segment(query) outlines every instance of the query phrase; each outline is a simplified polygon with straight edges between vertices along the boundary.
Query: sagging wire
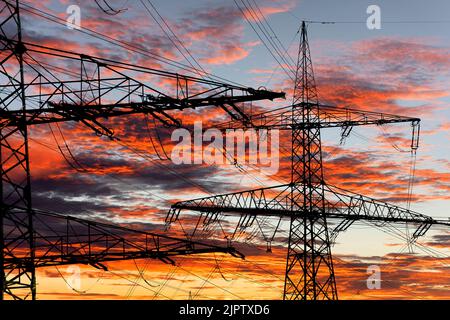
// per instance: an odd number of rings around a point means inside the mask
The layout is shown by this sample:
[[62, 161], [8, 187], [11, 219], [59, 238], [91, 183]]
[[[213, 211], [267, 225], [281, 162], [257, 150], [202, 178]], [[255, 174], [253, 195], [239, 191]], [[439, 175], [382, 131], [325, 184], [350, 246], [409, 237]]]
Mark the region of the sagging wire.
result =
[[[406, 208], [410, 211], [411, 206], [413, 190], [414, 184], [416, 167], [417, 157], [417, 146], [412, 145], [410, 150], [405, 150], [401, 148], [396, 144], [391, 141], [388, 133], [382, 125], [376, 127], [380, 128], [381, 133], [385, 140], [387, 142], [397, 151], [401, 153], [410, 153], [411, 157], [410, 169], [409, 173], [407, 191]], [[351, 133], [365, 140], [370, 142], [370, 139], [354, 132]]]
[[[216, 266], [218, 271], [221, 276], [225, 281], [229, 282], [233, 281], [233, 279], [229, 279], [225, 278], [225, 276], [223, 274], [220, 266], [215, 253], [213, 253], [215, 261]], [[221, 262], [223, 260], [222, 258]]]
[[[128, 185], [133, 187], [135, 189], [137, 188], [138, 190], [143, 192], [149, 195], [149, 196], [153, 196], [159, 198], [159, 199], [164, 201], [168, 201], [168, 199], [154, 193], [152, 193], [146, 189], [139, 187], [134, 184], [133, 184], [126, 180], [119, 178], [119, 177], [109, 173], [105, 173], [105, 175], [117, 181]], [[29, 139], [35, 143], [36, 143], [48, 149], [57, 153], [59, 153], [59, 151], [54, 147], [50, 145], [37, 140], [30, 137]]]
[[[412, 241], [412, 244], [420, 248], [421, 247], [423, 251], [425, 250], [432, 255], [439, 258], [449, 258], [449, 256], [443, 253], [438, 250], [431, 248], [422, 244], [417, 241]], [[395, 230], [399, 232], [400, 233], [401, 231], [397, 228], [394, 226], [390, 226], [390, 228]], [[443, 263], [443, 265], [445, 265], [447, 267], [450, 265]]]
[[383, 126], [383, 125], [376, 126], [381, 129], [382, 130], [380, 130], [382, 134], [385, 139], [385, 141], [389, 143], [393, 148], [399, 152], [404, 153], [408, 153], [411, 151], [409, 150], [405, 150], [401, 148], [396, 144], [390, 140], [390, 138], [389, 134], [385, 129]]
[[86, 172], [88, 171], [75, 157], [71, 150], [63, 133], [58, 123], [56, 122], [55, 124], [63, 141], [65, 147], [71, 157], [75, 163], [82, 171]]
[[156, 154], [159, 159], [160, 160], [164, 160], [159, 153], [155, 145], [152, 135], [150, 131], [150, 129], [148, 121], [148, 116], [144, 116], [144, 118], [146, 125], [146, 130], [152, 146]]
[[411, 206], [412, 196], [414, 184], [415, 177], [416, 165], [417, 155], [416, 150], [412, 150], [411, 155], [411, 161], [409, 177], [408, 184], [408, 190], [407, 205], [407, 209], [409, 210]]
[[209, 279], [211, 278], [212, 274], [214, 274], [214, 273], [218, 266], [218, 264], [212, 268], [207, 277], [202, 280], [204, 280], [202, 284], [198, 289], [194, 295], [193, 295], [192, 299], [194, 299], [198, 296], [200, 292], [205, 286], [207, 282], [209, 282], [211, 283]]
[[410, 209], [411, 205], [413, 189], [415, 177], [416, 164], [417, 156], [417, 145], [415, 148], [412, 144], [411, 150], [404, 150], [394, 143], [390, 141], [389, 140], [389, 136], [385, 129], [384, 130], [383, 126], [377, 126], [384, 132], [382, 132], [387, 142], [388, 141], [398, 152], [405, 153], [410, 153], [411, 155], [410, 169], [409, 174], [407, 191], [407, 195], [406, 206], [408, 210]]
[[[65, 153], [60, 145], [58, 140], [50, 123], [49, 122], [48, 126], [55, 142], [56, 143], [61, 155], [62, 155], [67, 164], [76, 171], [81, 173], [85, 173], [89, 171], [86, 169], [76, 160], [67, 143], [63, 136], [63, 141], [65, 148], [66, 149], [68, 153], [70, 158], [72, 159], [73, 163], [69, 160], [68, 156]], [[60, 131], [60, 135], [63, 132], [59, 129], [59, 125], [58, 128]]]
[[[446, 254], [442, 253], [435, 249], [430, 248], [422, 244], [417, 241], [412, 241], [411, 244], [421, 250], [427, 254], [431, 254], [433, 256], [437, 258], [450, 258]], [[408, 241], [408, 239], [403, 235], [402, 231], [397, 228], [396, 227], [388, 224], [386, 228], [377, 228], [382, 232], [391, 235], [402, 241]], [[440, 263], [445, 266], [449, 268], [449, 265], [445, 263], [441, 262]], [[384, 230], [387, 229], [388, 231]], [[376, 224], [375, 227], [377, 227]]]
[[160, 285], [158, 290], [156, 292], [152, 299], [153, 300], [155, 300], [160, 293], [161, 295], [161, 292], [162, 290], [173, 277], [177, 271], [179, 267], [177, 266], [179, 265], [174, 265], [172, 269], [172, 270], [167, 273], [165, 281]]
[[[203, 79], [207, 78], [211, 80], [211, 79], [206, 71], [203, 67], [184, 44], [182, 40], [177, 36], [164, 17], [160, 13], [150, 0], [147, 0], [149, 6], [146, 5], [143, 0], [140, 1], [142, 5], [153, 19], [169, 40], [188, 63], [197, 73], [199, 77]], [[155, 11], [156, 15], [151, 12], [150, 7]], [[193, 60], [191, 61], [188, 56]], [[192, 61], [195, 63], [193, 65]]]
[[[209, 280], [209, 278], [204, 278], [196, 274], [181, 266], [179, 266], [180, 269], [204, 281], [205, 284], [208, 283], [221, 290], [231, 295], [240, 300], [244, 300], [243, 298], [227, 289], [220, 286], [216, 284]], [[196, 296], [196, 295], [190, 295], [192, 298], [193, 300]], [[197, 295], [198, 295], [199, 291], [197, 291]]]
[[[151, 291], [156, 294], [156, 291], [152, 289], [146, 287], [141, 284], [136, 280], [137, 281], [127, 280], [132, 283], [131, 287], [127, 294], [127, 298], [131, 297], [132, 293], [134, 293], [135, 289], [138, 286], [142, 287]], [[176, 295], [174, 294], [181, 290], [182, 291], [186, 293], [190, 292], [189, 291], [180, 287], [181, 283], [180, 284], [180, 285], [176, 287], [168, 284], [167, 282], [164, 286], [175, 290], [171, 298], [165, 295], [160, 292], [157, 294], [167, 298], [170, 299]], [[153, 285], [144, 278], [142, 278], [146, 284], [153, 288], [160, 287], [161, 283], [155, 281], [155, 283], [159, 283], [157, 285]], [[145, 265], [142, 273], [144, 272], [150, 263], [150, 259], [148, 259]], [[171, 271], [170, 271], [166, 274], [166, 278], [168, 275]], [[138, 274], [137, 278], [139, 279], [140, 277]], [[135, 266], [137, 267], [137, 265], [135, 262]], [[184, 279], [186, 279], [186, 275]], [[212, 298], [207, 297], [210, 299]]]
[[[407, 191], [407, 196], [406, 207], [409, 211], [411, 207], [411, 206], [413, 191], [415, 177], [416, 163], [417, 156], [416, 151], [414, 148], [412, 151], [411, 149], [411, 162], [409, 175]], [[405, 227], [407, 238], [410, 239], [409, 229], [408, 222], [407, 224], [406, 222]], [[408, 248], [409, 252], [413, 252], [412, 241], [408, 240]]]
[[165, 157], [166, 158], [163, 158], [155, 144], [154, 139], [151, 132], [149, 122], [149, 115], [145, 115], [144, 118], [146, 125], [146, 130], [150, 140], [152, 147], [156, 154], [159, 160], [171, 160], [171, 158], [167, 153], [158, 130], [155, 118], [153, 118], [153, 128], [152, 128], [156, 135], [156, 139], [157, 139], [161, 150]]
[[[410, 242], [400, 229], [396, 228], [395, 226], [389, 225], [385, 228], [378, 228], [375, 224], [362, 221], [362, 223], [368, 225], [372, 224], [379, 230], [385, 233], [401, 240], [406, 240], [407, 244], [400, 249], [393, 257], [390, 257], [390, 259], [394, 260], [404, 252], [410, 245], [415, 246], [420, 249], [427, 254], [431, 254], [437, 258], [448, 257], [435, 250], [438, 253], [433, 253], [433, 251], [427, 247], [419, 243], [415, 242]], [[398, 288], [403, 292], [414, 295], [422, 299], [418, 294], [410, 290], [402, 288]], [[348, 262], [338, 257], [333, 258], [345, 264], [348, 264]], [[446, 263], [441, 263], [445, 266], [449, 266]], [[389, 281], [388, 279], [383, 281]], [[437, 256], [440, 254], [442, 256]]]
[[89, 288], [85, 290], [79, 290], [74, 287], [73, 286], [65, 277], [59, 269], [58, 266], [55, 265], [55, 267], [59, 275], [63, 280], [68, 287], [69, 288], [73, 291], [81, 295], [87, 294], [88, 292], [94, 288], [103, 277], [105, 270], [103, 270], [100, 276], [101, 277], [98, 277], [95, 283]]
[[128, 8], [126, 8], [127, 3], [128, 5], [129, 0], [128, 0], [122, 5], [122, 9], [115, 9], [105, 0], [101, 1], [103, 2], [103, 4], [102, 6], [99, 2], [99, 0], [94, 0], [97, 5], [105, 14], [113, 16], [117, 15], [124, 12], [128, 10]]
[[144, 274], [144, 273], [147, 268], [149, 264], [149, 261], [147, 260], [142, 270], [140, 269], [139, 268], [136, 262], [136, 259], [133, 259], [133, 261], [137, 271], [138, 271], [138, 275], [136, 277], [135, 283], [131, 286], [127, 294], [127, 298], [131, 297], [131, 296], [134, 292], [136, 288], [138, 283], [139, 283], [139, 279], [142, 279], [145, 283], [151, 287], [159, 287], [160, 285], [161, 284], [154, 285], [145, 279]]
[[[164, 56], [151, 53], [134, 44], [125, 42], [111, 37], [107, 35], [85, 27], [76, 30], [80, 32], [109, 43], [114, 45], [119, 46], [125, 49], [145, 56], [156, 60], [169, 65], [178, 69], [180, 69], [193, 73], [199, 72], [197, 69], [192, 70], [189, 66], [164, 57]], [[66, 24], [66, 20], [54, 14], [41, 10], [30, 5], [25, 3], [21, 3], [21, 9], [35, 15], [55, 23], [65, 26]], [[245, 87], [245, 85], [234, 82], [218, 76], [212, 74], [208, 74], [208, 76], [217, 79], [242, 87]]]
[[153, 120], [153, 127], [160, 146], [166, 158], [166, 159], [171, 161], [171, 157], [169, 157], [165, 150], [164, 145], [162, 141], [161, 137], [157, 128], [156, 121], [154, 117]]
[[[292, 69], [283, 53], [278, 52], [275, 48], [275, 54], [270, 46], [274, 47], [270, 41], [270, 36], [262, 30], [260, 26], [257, 22], [257, 27], [253, 26], [252, 20], [258, 21], [257, 20], [248, 7], [242, 0], [241, 1], [245, 8], [241, 7], [237, 1], [238, 0], [234, 0], [234, 2], [237, 7], [241, 12], [243, 16], [265, 47], [281, 68], [293, 82], [295, 78], [295, 70]], [[263, 38], [269, 39], [269, 44]], [[256, 29], [260, 28], [261, 33]]]
[[[221, 276], [225, 281], [233, 283], [234, 279], [226, 279], [222, 272], [220, 267], [220, 263], [226, 258], [224, 257], [219, 261], [216, 256], [214, 252], [215, 265], [211, 270], [207, 278], [205, 278], [194, 273], [182, 267], [181, 263], [177, 264], [179, 268], [187, 273], [192, 275], [203, 281], [203, 282], [202, 286], [198, 288], [197, 292], [196, 292], [193, 296], [192, 291], [189, 290], [189, 300], [193, 300], [200, 295], [200, 291], [203, 290], [204, 286], [208, 283], [227, 293], [228, 293], [238, 298], [238, 297], [229, 290], [218, 285], [212, 282], [210, 279], [212, 275], [217, 269]], [[201, 263], [201, 264], [206, 265], [205, 263]], [[185, 291], [186, 293], [186, 290], [182, 290]]]
[[[147, 287], [132, 280], [122, 275], [118, 272], [115, 272], [110, 269], [112, 268], [108, 268], [108, 272], [112, 274], [113, 275], [125, 280], [143, 288], [154, 293], [156, 293], [156, 291], [154, 289]], [[173, 300], [172, 298], [160, 293], [160, 295], [168, 299], [169, 300]]]

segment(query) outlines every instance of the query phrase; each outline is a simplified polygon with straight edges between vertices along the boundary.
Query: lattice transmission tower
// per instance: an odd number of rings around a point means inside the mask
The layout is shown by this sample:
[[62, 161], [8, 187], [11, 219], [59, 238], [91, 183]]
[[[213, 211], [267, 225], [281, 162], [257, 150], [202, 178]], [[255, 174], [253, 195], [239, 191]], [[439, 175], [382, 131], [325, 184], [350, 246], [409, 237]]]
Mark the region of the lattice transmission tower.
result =
[[[234, 232], [252, 227], [257, 216], [269, 216], [284, 217], [290, 220], [283, 298], [287, 300], [301, 300], [338, 299], [338, 295], [331, 250], [332, 241], [338, 233], [347, 230], [351, 224], [358, 220], [379, 221], [386, 223], [405, 223], [419, 225], [412, 236], [412, 241], [425, 234], [432, 224], [450, 226], [448, 221], [439, 221], [425, 215], [394, 205], [345, 190], [327, 183], [323, 172], [321, 130], [325, 128], [342, 128], [343, 136], [348, 136], [352, 128], [356, 126], [375, 125], [379, 126], [392, 123], [411, 123], [413, 129], [411, 143], [412, 153], [418, 148], [420, 119], [388, 114], [330, 106], [319, 103], [315, 81], [307, 33], [307, 24], [303, 22], [301, 28], [301, 34], [295, 80], [293, 104], [287, 108], [282, 108], [252, 116], [249, 122], [233, 120], [215, 127], [225, 132], [229, 129], [272, 129], [287, 130], [291, 132], [291, 151], [290, 180], [287, 184], [184, 201], [173, 204], [166, 218], [168, 226], [179, 219], [181, 210], [200, 212], [197, 225], [205, 229], [222, 219], [224, 213], [240, 215]], [[328, 219], [337, 219], [341, 222], [331, 231], [328, 224]]]
[[[247, 117], [236, 104], [256, 100], [283, 98], [284, 94], [234, 85], [131, 64], [24, 41], [20, 13], [21, 5], [18, 0], [1, 0], [0, 8], [0, 200], [0, 300], [7, 297], [17, 299], [36, 298], [36, 268], [40, 267], [80, 263], [106, 269], [101, 262], [140, 258], [160, 259], [165, 262], [172, 262], [171, 256], [219, 252], [240, 256], [234, 248], [196, 242], [138, 230], [41, 211], [33, 208], [29, 154], [29, 126], [60, 122], [75, 121], [89, 128], [98, 135], [115, 139], [114, 132], [105, 122], [109, 118], [134, 114], [142, 114], [150, 116], [167, 126], [181, 126], [180, 121], [171, 115], [169, 111], [218, 105], [235, 118], [243, 120]], [[137, 76], [161, 77], [174, 85], [167, 92], [140, 81]], [[71, 68], [63, 73], [61, 65], [52, 65], [52, 60]]]

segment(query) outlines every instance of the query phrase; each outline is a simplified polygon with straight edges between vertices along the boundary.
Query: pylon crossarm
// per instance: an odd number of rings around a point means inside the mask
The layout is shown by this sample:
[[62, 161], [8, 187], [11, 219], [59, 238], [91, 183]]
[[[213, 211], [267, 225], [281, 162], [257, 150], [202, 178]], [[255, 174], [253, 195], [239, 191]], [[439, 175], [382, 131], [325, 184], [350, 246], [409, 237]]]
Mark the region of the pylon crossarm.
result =
[[[250, 215], [291, 217], [303, 215], [301, 203], [290, 201], [290, 193], [293, 187], [295, 193], [301, 194], [303, 186], [299, 184], [287, 184], [273, 187], [262, 188], [241, 192], [232, 193], [184, 201], [173, 204], [166, 218], [166, 223], [171, 223], [177, 220], [181, 210], [188, 210], [200, 212], [233, 213]], [[391, 204], [329, 185], [324, 185], [324, 191], [325, 201], [324, 205], [326, 217], [335, 219], [376, 221], [398, 223], [415, 223], [423, 230], [423, 225], [445, 225], [450, 226], [450, 222], [437, 220], [425, 215]], [[338, 231], [344, 231], [351, 225], [347, 222], [346, 226], [341, 225]], [[315, 215], [314, 211], [307, 215]]]
[[325, 105], [321, 105], [308, 103], [309, 104], [299, 104], [296, 106], [308, 106], [319, 116], [320, 122], [313, 122], [303, 123], [297, 119], [293, 122], [292, 115], [292, 106], [289, 106], [258, 114], [249, 116], [249, 121], [244, 122], [233, 120], [215, 125], [214, 127], [224, 130], [229, 129], [247, 129], [251, 128], [260, 129], [269, 129], [292, 130], [292, 128], [322, 128], [345, 127], [349, 127], [367, 125], [378, 125], [409, 122], [415, 124], [420, 122], [420, 118], [402, 116], [376, 112]]
[[[238, 89], [229, 88], [213, 93], [208, 91], [209, 95], [202, 98], [178, 98], [167, 96], [160, 96], [156, 97], [149, 93], [148, 86], [134, 81], [128, 77], [102, 79], [105, 83], [101, 83], [99, 87], [96, 81], [85, 80], [81, 81], [62, 81], [53, 83], [52, 92], [38, 95], [30, 94], [26, 98], [32, 100], [43, 100], [39, 107], [27, 109], [25, 113], [27, 125], [35, 125], [55, 122], [91, 120], [102, 118], [108, 118], [132, 114], [148, 114], [164, 124], [170, 126], [180, 126], [179, 121], [170, 116], [167, 111], [210, 106], [218, 106], [222, 108], [226, 105], [258, 100], [273, 99], [284, 96], [282, 94], [261, 90], [245, 89], [248, 91], [237, 93]], [[22, 110], [4, 109], [0, 111], [0, 128], [17, 126], [23, 114]], [[80, 102], [77, 96], [81, 94], [92, 94], [92, 90], [75, 90], [72, 86], [83, 86], [91, 82], [100, 94], [88, 102]], [[108, 95], [117, 94], [114, 99], [104, 103], [99, 102], [100, 95], [106, 95], [104, 91], [108, 91]], [[26, 86], [39, 90], [44, 84], [35, 82]], [[9, 104], [7, 97], [2, 97], [1, 102], [5, 105]], [[234, 111], [243, 117], [243, 113], [235, 106]], [[9, 93], [10, 86], [0, 86]]]
[[[183, 255], [210, 253], [224, 253], [243, 258], [242, 254], [230, 246], [221, 246], [167, 236], [156, 233], [136, 230], [120, 226], [86, 220], [75, 217], [37, 211], [33, 211], [33, 218], [35, 229], [33, 237], [35, 244], [35, 267], [40, 267], [70, 264], [88, 264], [100, 267], [102, 262], [143, 258], [158, 259], [167, 263], [173, 263], [172, 257]], [[8, 227], [19, 220], [22, 215], [27, 215], [23, 209], [11, 209], [4, 218], [6, 234], [5, 238], [6, 248], [16, 247], [14, 251], [10, 251], [5, 256], [5, 269], [13, 269], [20, 265], [25, 265], [31, 259], [26, 252], [21, 253], [20, 246], [21, 235], [16, 232], [8, 232]]]
[[421, 224], [424, 223], [450, 225], [450, 223], [439, 221], [425, 215], [391, 204], [362, 195], [337, 187], [329, 185], [325, 185], [325, 209], [329, 217], [350, 219], [361, 220], [361, 219], [368, 220], [390, 222], [408, 222]]
[[333, 239], [337, 236], [337, 234], [346, 230], [356, 221], [361, 220], [376, 222], [391, 223], [409, 223], [417, 225], [417, 229], [412, 236], [412, 241], [424, 235], [432, 225], [450, 226], [450, 221], [440, 220], [391, 204], [365, 196], [334, 186], [325, 185], [325, 210], [329, 218], [343, 219], [333, 230], [330, 237]]
[[[217, 106], [225, 109], [235, 115], [234, 119], [245, 119], [244, 115], [236, 104], [249, 101], [284, 98], [285, 94], [281, 92], [273, 92], [263, 89], [256, 89], [160, 70], [99, 57], [95, 57], [27, 42], [22, 42], [24, 49], [24, 66], [29, 76], [24, 84], [25, 98], [28, 105], [26, 112], [26, 124], [31, 125], [51, 122], [72, 121], [87, 121], [91, 123], [96, 119], [138, 113], [149, 114], [166, 125], [179, 126], [180, 122], [169, 115], [165, 111], [210, 106]], [[0, 85], [1, 96], [0, 127], [17, 126], [23, 114], [16, 104], [16, 83], [11, 82]], [[58, 59], [71, 64], [80, 63], [79, 72], [60, 70], [55, 72], [53, 67], [45, 62], [50, 58]], [[168, 83], [160, 89], [141, 80], [145, 77]], [[0, 41], [9, 44], [18, 44], [17, 40], [6, 38], [0, 34]], [[8, 61], [6, 61], [4, 70], [0, 72], [0, 76], [8, 77]], [[227, 105], [233, 106], [228, 110]]]
[[174, 223], [178, 218], [181, 210], [188, 210], [202, 212], [229, 212], [251, 214], [257, 215], [261, 212], [273, 215], [283, 215], [284, 212], [291, 210], [291, 203], [289, 199], [291, 187], [290, 183], [278, 186], [265, 188], [261, 188], [242, 192], [238, 192], [213, 196], [178, 202], [172, 205], [166, 218], [166, 223]]

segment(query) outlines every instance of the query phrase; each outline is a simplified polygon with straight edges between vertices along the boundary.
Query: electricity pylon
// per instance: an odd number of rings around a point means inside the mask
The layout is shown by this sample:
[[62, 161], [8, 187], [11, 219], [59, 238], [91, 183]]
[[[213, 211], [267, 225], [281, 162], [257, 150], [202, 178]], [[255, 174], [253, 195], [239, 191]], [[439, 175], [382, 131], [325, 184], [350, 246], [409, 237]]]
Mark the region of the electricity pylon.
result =
[[[241, 214], [236, 230], [250, 227], [257, 216], [273, 216], [286, 217], [290, 219], [289, 239], [287, 253], [283, 299], [288, 300], [338, 299], [338, 295], [331, 251], [332, 238], [339, 232], [345, 231], [354, 221], [361, 220], [378, 221], [394, 223], [411, 223], [419, 225], [412, 237], [414, 239], [425, 234], [431, 225], [438, 224], [450, 226], [448, 222], [438, 221], [422, 214], [345, 190], [326, 183], [323, 174], [321, 142], [321, 128], [343, 127], [343, 136], [348, 135], [352, 127], [357, 126], [407, 122], [412, 123], [413, 131], [411, 143], [413, 153], [418, 147], [420, 119], [380, 113], [334, 107], [319, 104], [308, 41], [306, 23], [302, 22], [293, 104], [288, 108], [282, 108], [252, 116], [250, 122], [232, 121], [216, 126], [224, 132], [228, 129], [245, 129], [249, 128], [291, 130], [291, 148], [290, 182], [283, 185], [184, 201], [173, 204], [166, 218], [168, 224], [178, 220], [181, 210], [200, 211], [199, 224], [208, 227], [219, 219], [218, 215], [224, 213]], [[341, 223], [330, 233], [327, 221], [331, 218], [341, 219]]]
[[[225, 248], [128, 229], [65, 216], [57, 216], [39, 212], [32, 207], [31, 179], [29, 157], [29, 137], [28, 126], [58, 122], [77, 121], [91, 129], [97, 134], [115, 139], [113, 130], [103, 123], [102, 119], [132, 114], [146, 114], [169, 126], [181, 126], [180, 121], [169, 114], [170, 111], [209, 106], [219, 106], [228, 112], [234, 119], [247, 120], [246, 116], [236, 104], [242, 102], [284, 97], [283, 93], [241, 87], [225, 83], [197, 78], [98, 57], [81, 54], [23, 41], [19, 0], [1, 0], [0, 5], [0, 173], [0, 299], [7, 295], [15, 299], [26, 298], [36, 299], [36, 267], [72, 263], [85, 263], [100, 267], [102, 261], [120, 260], [145, 257], [170, 261], [169, 256], [209, 252], [225, 252], [237, 254], [232, 248]], [[139, 80], [139, 76], [158, 77], [173, 85], [172, 92], [166, 93]], [[60, 61], [67, 63], [61, 67]]]

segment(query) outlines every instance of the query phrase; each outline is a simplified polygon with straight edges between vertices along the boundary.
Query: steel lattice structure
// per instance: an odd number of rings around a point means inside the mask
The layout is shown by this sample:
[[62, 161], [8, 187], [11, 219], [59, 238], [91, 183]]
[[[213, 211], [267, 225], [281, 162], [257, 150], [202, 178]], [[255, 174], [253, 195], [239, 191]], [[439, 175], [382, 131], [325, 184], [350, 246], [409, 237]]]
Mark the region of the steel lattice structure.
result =
[[[256, 128], [290, 130], [292, 146], [291, 155], [291, 182], [283, 185], [178, 202], [172, 205], [165, 221], [169, 224], [177, 220], [182, 210], [196, 211], [201, 212], [197, 225], [208, 227], [219, 219], [219, 213], [241, 214], [236, 230], [250, 227], [257, 216], [278, 216], [290, 218], [289, 242], [287, 252], [284, 293], [283, 297], [287, 300], [304, 300], [337, 299], [338, 295], [331, 252], [331, 243], [337, 234], [345, 230], [356, 220], [379, 221], [393, 223], [413, 223], [419, 225], [412, 236], [412, 240], [425, 234], [431, 225], [439, 224], [449, 226], [449, 222], [436, 220], [424, 215], [327, 184], [323, 175], [320, 129], [338, 127], [343, 128], [343, 136], [347, 136], [353, 126], [378, 125], [407, 122], [412, 124], [413, 130], [411, 146], [414, 153], [418, 146], [420, 119], [387, 114], [335, 107], [319, 104], [318, 99], [305, 22], [302, 23], [293, 104], [288, 107], [262, 113], [251, 117], [250, 122], [232, 121], [217, 126], [225, 132], [229, 129], [241, 129]], [[329, 230], [327, 220], [336, 218], [342, 220], [334, 230]]]
[[[154, 233], [128, 229], [122, 227], [37, 211], [32, 206], [28, 126], [55, 122], [78, 121], [98, 134], [114, 139], [114, 132], [101, 120], [131, 114], [148, 114], [167, 126], [181, 126], [180, 121], [169, 114], [170, 110], [178, 110], [208, 106], [220, 106], [235, 119], [246, 121], [247, 117], [236, 104], [242, 102], [285, 97], [283, 93], [240, 87], [233, 85], [130, 64], [49, 47], [23, 41], [21, 21], [19, 12], [20, 4], [18, 0], [1, 0], [0, 7], [0, 178], [0, 300], [6, 295], [15, 299], [36, 298], [36, 281], [35, 268], [44, 266], [82, 263], [104, 268], [101, 262], [139, 258], [152, 258], [171, 262], [171, 256], [212, 252], [223, 252], [239, 256], [235, 249], [168, 237]], [[172, 84], [172, 92], [166, 93], [135, 78], [127, 73], [165, 78]], [[67, 60], [72, 67], [78, 66], [62, 79], [50, 70], [61, 70], [35, 57]]]

